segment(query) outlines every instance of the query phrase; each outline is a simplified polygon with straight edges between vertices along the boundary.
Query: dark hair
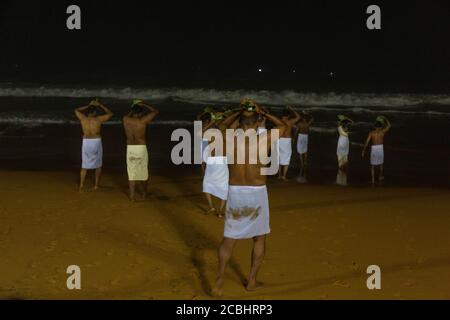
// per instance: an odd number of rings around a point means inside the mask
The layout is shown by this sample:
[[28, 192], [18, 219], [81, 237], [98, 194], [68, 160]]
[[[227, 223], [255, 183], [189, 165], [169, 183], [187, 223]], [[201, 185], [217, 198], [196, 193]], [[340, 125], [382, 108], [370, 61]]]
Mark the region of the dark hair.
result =
[[252, 113], [252, 114], [247, 116], [243, 115], [240, 116], [240, 124], [245, 125], [253, 125], [258, 121], [259, 117], [260, 116], [256, 113]]
[[131, 114], [133, 115], [140, 114], [144, 111], [143, 110], [142, 106], [141, 106], [137, 104], [136, 104], [131, 107]]
[[97, 114], [97, 107], [92, 105], [88, 105], [90, 106], [87, 108], [86, 112], [88, 115], [92, 113]]
[[383, 128], [384, 124], [380, 121], [375, 121], [374, 127], [377, 128]]
[[289, 109], [284, 109], [282, 113], [282, 116], [285, 117], [289, 117], [291, 113]]

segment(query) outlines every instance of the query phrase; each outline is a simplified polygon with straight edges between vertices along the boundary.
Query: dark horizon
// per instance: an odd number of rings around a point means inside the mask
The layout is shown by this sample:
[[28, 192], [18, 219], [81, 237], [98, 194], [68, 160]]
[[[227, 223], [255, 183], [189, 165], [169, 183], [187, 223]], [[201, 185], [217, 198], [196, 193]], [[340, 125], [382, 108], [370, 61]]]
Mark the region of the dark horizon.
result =
[[[432, 3], [418, 2], [375, 3], [364, 1], [343, 4], [331, 2], [293, 4], [285, 1], [270, 5], [253, 2], [243, 4], [215, 1], [211, 3], [197, 2], [196, 6], [181, 2], [174, 3], [129, 1], [125, 4], [108, 1], [42, 3], [3, 1], [0, 5], [0, 32], [3, 51], [0, 60], [0, 81], [16, 84], [98, 86], [129, 85], [139, 87], [163, 87], [167, 86], [248, 89], [295, 89], [300, 91], [393, 92], [441, 93], [449, 92], [450, 76], [450, 45], [448, 39], [450, 29], [449, 4], [436, 1]], [[66, 7], [71, 4], [80, 5], [82, 13], [82, 31], [70, 31], [66, 29]], [[381, 8], [382, 30], [366, 29], [366, 7], [371, 4], [378, 4]]]

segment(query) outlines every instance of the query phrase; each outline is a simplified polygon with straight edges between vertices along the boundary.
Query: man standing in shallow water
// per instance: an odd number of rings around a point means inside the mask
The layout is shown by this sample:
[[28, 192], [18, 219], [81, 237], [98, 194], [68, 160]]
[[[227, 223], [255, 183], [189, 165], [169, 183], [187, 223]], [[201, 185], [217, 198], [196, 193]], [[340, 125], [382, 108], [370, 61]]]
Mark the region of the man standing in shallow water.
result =
[[364, 159], [365, 151], [370, 142], [372, 142], [371, 151], [370, 164], [371, 162], [371, 179], [372, 185], [375, 185], [375, 168], [378, 167], [379, 171], [378, 183], [382, 184], [384, 180], [383, 166], [384, 162], [384, 136], [386, 132], [390, 130], [391, 124], [387, 118], [383, 116], [379, 116], [376, 120], [375, 125], [375, 129], [370, 132], [367, 138], [362, 151], [362, 156]]
[[127, 140], [127, 168], [129, 184], [129, 196], [131, 201], [135, 202], [135, 188], [137, 183], [140, 183], [142, 190], [142, 196], [145, 200], [147, 194], [148, 174], [148, 153], [146, 141], [146, 129], [148, 124], [155, 118], [159, 111], [140, 100], [135, 100], [132, 105], [130, 112], [123, 117], [123, 124]]
[[[101, 135], [101, 128], [102, 124], [110, 119], [114, 115], [108, 108], [101, 104], [98, 98], [89, 102], [89, 105], [75, 109], [75, 115], [80, 121], [83, 133], [82, 154], [82, 167], [80, 171], [80, 177], [79, 192], [82, 192], [87, 172], [86, 170], [95, 169], [95, 181], [94, 190], [98, 190], [102, 167], [102, 161], [103, 153]], [[97, 115], [98, 108], [102, 109], [105, 113], [101, 115]]]
[[[232, 164], [229, 164], [229, 189], [225, 215], [224, 237], [218, 251], [219, 264], [217, 278], [212, 292], [213, 296], [220, 297], [223, 293], [224, 277], [226, 266], [232, 254], [233, 249], [237, 241], [241, 239], [253, 239], [252, 260], [250, 274], [245, 288], [250, 291], [257, 290], [260, 286], [256, 279], [264, 257], [266, 235], [270, 233], [269, 220], [269, 205], [266, 184], [267, 176], [261, 174], [261, 170], [264, 166], [259, 158], [256, 164], [250, 164], [249, 159], [253, 157], [254, 153], [259, 154], [259, 149], [263, 148], [269, 151], [272, 144], [272, 130], [278, 130], [279, 135], [283, 134], [286, 129], [286, 123], [264, 111], [252, 101], [247, 99], [240, 103], [242, 110], [234, 113], [221, 122], [220, 129], [224, 132], [237, 118], [239, 122], [239, 130], [233, 135], [234, 143], [234, 150], [226, 150], [227, 155], [234, 154]], [[271, 130], [257, 134], [256, 130], [259, 122], [260, 115], [273, 122], [275, 127]], [[235, 157], [240, 154], [246, 155], [245, 162], [240, 164]], [[256, 148], [251, 148], [247, 141], [256, 141]], [[244, 135], [243, 140], [239, 135]]]

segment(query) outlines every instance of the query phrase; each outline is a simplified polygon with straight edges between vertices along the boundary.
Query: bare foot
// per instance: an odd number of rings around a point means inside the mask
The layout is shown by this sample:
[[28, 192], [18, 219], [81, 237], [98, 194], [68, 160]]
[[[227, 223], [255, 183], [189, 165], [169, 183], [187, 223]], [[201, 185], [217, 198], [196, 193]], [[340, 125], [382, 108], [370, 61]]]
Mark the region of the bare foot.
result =
[[216, 212], [216, 209], [214, 208], [210, 208], [206, 213], [205, 211], [205, 215], [208, 215]]
[[98, 191], [99, 187], [100, 186], [94, 186], [94, 191]]
[[260, 289], [264, 286], [262, 282], [257, 281], [253, 283], [248, 283], [246, 286], [246, 290], [249, 291], [255, 291]]
[[285, 176], [281, 177], [281, 181], [282, 180], [286, 182], [290, 181], [285, 177], [283, 177]]
[[84, 192], [83, 191], [83, 187], [81, 186], [79, 186], [78, 191], [80, 193]]
[[211, 292], [212, 296], [218, 298], [222, 297], [223, 293], [223, 286], [224, 282], [222, 278], [218, 278], [216, 281], [215, 286], [212, 290]]

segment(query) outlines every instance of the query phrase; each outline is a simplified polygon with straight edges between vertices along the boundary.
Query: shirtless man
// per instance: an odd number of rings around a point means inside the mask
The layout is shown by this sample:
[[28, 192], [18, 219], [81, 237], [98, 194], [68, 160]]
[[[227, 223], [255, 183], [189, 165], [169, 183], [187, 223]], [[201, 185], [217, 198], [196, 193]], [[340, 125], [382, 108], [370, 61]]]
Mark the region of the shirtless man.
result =
[[[301, 118], [298, 112], [295, 111], [292, 107], [288, 106], [283, 113], [281, 120], [284, 122], [286, 129], [280, 137], [279, 142], [279, 161], [280, 167], [279, 174], [278, 178], [284, 181], [288, 181], [286, 176], [288, 171], [289, 166], [292, 153], [292, 130], [294, 126]], [[293, 117], [290, 116], [293, 115]]]
[[378, 167], [379, 171], [378, 181], [380, 185], [384, 180], [383, 168], [384, 158], [384, 149], [383, 145], [384, 141], [384, 136], [386, 132], [390, 130], [391, 124], [387, 118], [383, 116], [379, 116], [376, 120], [375, 125], [375, 129], [370, 132], [367, 138], [362, 151], [362, 157], [364, 158], [366, 149], [370, 142], [372, 142], [371, 151], [371, 156], [370, 160], [371, 164], [371, 173], [372, 185], [375, 185], [375, 168]]
[[[269, 152], [272, 143], [271, 138], [271, 131], [257, 135], [258, 116], [262, 115], [275, 124], [274, 130], [278, 130], [281, 136], [286, 129], [285, 123], [279, 119], [260, 109], [253, 101], [246, 100], [240, 104], [245, 106], [242, 111], [237, 111], [225, 119], [221, 124], [221, 130], [224, 130], [238, 118], [241, 131], [237, 131], [233, 137], [234, 141], [234, 164], [229, 164], [230, 182], [225, 218], [224, 237], [218, 251], [219, 264], [217, 277], [212, 294], [220, 297], [223, 293], [224, 275], [227, 263], [231, 257], [234, 246], [239, 239], [253, 239], [252, 263], [246, 288], [249, 292], [257, 289], [261, 286], [256, 280], [257, 274], [261, 266], [265, 252], [265, 237], [270, 232], [269, 221], [269, 207], [266, 183], [266, 176], [260, 174], [263, 166], [258, 159], [257, 164], [249, 164], [250, 147], [248, 142], [254, 138], [258, 145], [256, 150], [265, 145]], [[238, 164], [236, 158], [239, 153], [246, 155], [246, 160], [244, 164]], [[239, 135], [244, 135], [244, 131], [254, 129], [246, 134], [254, 137], [239, 139]], [[254, 106], [253, 110], [249, 112], [248, 103]], [[231, 159], [231, 152], [227, 149], [227, 155]], [[259, 150], [255, 151], [259, 154]]]
[[306, 169], [307, 163], [308, 141], [308, 136], [310, 127], [314, 120], [313, 116], [309, 116], [303, 112], [299, 121], [297, 124], [297, 152], [299, 153], [300, 161], [300, 172], [296, 182], [302, 183], [306, 183]]
[[[82, 167], [80, 171], [80, 177], [79, 192], [81, 192], [83, 188], [87, 172], [86, 170], [95, 169], [95, 181], [94, 190], [98, 190], [102, 166], [102, 159], [103, 153], [101, 135], [101, 128], [102, 124], [110, 119], [114, 115], [108, 108], [101, 104], [98, 98], [89, 103], [89, 105], [75, 109], [75, 115], [80, 121], [83, 133], [82, 154]], [[105, 114], [99, 115], [97, 114], [98, 107], [103, 110]]]
[[148, 152], [146, 142], [146, 130], [147, 126], [155, 117], [159, 111], [140, 100], [135, 100], [132, 105], [130, 112], [123, 117], [123, 124], [127, 140], [127, 170], [128, 174], [130, 199], [133, 203], [135, 200], [135, 189], [136, 183], [140, 183], [142, 187], [142, 195], [144, 199], [147, 193], [148, 173]]

